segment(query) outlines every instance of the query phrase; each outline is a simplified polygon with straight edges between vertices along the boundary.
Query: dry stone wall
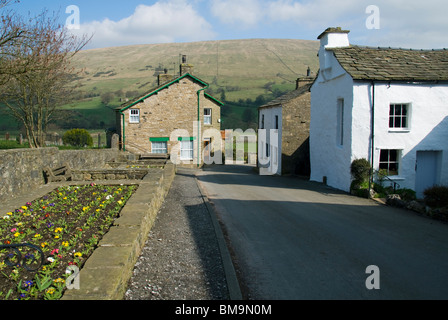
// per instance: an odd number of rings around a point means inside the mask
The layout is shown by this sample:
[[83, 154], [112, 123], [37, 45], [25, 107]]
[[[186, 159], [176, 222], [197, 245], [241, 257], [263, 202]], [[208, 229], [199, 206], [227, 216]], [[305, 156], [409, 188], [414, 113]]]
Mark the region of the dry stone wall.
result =
[[0, 203], [6, 200], [23, 194], [39, 187], [45, 184], [43, 172], [44, 167], [54, 168], [67, 163], [74, 169], [85, 169], [102, 168], [106, 163], [114, 160], [120, 155], [120, 151], [113, 149], [91, 150], [67, 150], [61, 151], [56, 148], [42, 148], [40, 149], [26, 149], [4, 150], [0, 150]]

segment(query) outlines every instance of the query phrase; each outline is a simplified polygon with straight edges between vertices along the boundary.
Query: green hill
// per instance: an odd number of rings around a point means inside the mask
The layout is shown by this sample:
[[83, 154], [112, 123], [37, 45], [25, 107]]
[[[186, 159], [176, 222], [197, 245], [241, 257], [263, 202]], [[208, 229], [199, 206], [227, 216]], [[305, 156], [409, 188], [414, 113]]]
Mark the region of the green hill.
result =
[[[177, 75], [181, 55], [187, 55], [187, 62], [194, 65], [194, 74], [211, 85], [208, 93], [226, 102], [223, 112], [223, 121], [225, 128], [246, 128], [256, 121], [256, 108], [261, 104], [274, 98], [280, 94], [295, 89], [295, 79], [306, 75], [307, 68], [310, 67], [314, 76], [318, 69], [318, 41], [313, 41], [282, 39], [251, 39], [247, 40], [235, 40], [143, 45], [105, 48], [81, 51], [75, 58], [74, 65], [83, 71], [78, 79], [80, 87], [75, 101], [61, 107], [61, 117], [54, 126], [65, 129], [71, 127], [84, 127], [90, 129], [100, 129], [114, 126], [114, 115], [110, 108], [122, 104], [125, 99], [132, 99], [156, 86], [157, 75], [166, 68], [170, 74]], [[5, 117], [0, 120], [0, 131], [11, 130], [11, 121]]]

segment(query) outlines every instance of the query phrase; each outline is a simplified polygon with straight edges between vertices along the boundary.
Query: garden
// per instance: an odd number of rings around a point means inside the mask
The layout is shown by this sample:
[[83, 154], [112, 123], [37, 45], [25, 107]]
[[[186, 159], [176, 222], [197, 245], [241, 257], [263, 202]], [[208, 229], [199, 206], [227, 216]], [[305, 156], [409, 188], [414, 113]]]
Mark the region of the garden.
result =
[[[41, 198], [25, 204], [14, 211], [0, 217], [0, 258], [0, 300], [57, 300], [62, 297], [73, 276], [70, 270], [81, 269], [83, 265], [96, 248], [103, 235], [107, 233], [123, 207], [139, 186], [133, 185], [124, 185], [106, 186], [93, 184], [87, 185], [61, 187]], [[19, 244], [19, 246], [12, 248], [10, 247]]]
[[426, 189], [424, 192], [424, 199], [417, 199], [415, 190], [406, 188], [402, 188], [398, 185], [390, 186], [385, 185], [389, 183], [386, 170], [374, 171], [373, 181], [370, 181], [371, 170], [371, 166], [368, 160], [364, 159], [357, 159], [352, 162], [350, 170], [351, 170], [352, 182], [350, 188], [351, 194], [361, 197], [368, 198], [381, 198], [386, 199], [386, 204], [394, 206], [409, 209], [436, 219], [448, 222], [448, 187], [436, 185]]

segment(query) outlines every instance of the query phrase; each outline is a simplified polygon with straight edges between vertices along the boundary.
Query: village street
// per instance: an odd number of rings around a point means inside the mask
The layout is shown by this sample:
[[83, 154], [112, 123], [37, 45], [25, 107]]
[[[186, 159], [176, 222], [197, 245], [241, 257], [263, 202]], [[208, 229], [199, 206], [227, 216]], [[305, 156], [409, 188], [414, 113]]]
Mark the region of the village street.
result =
[[[413, 212], [384, 206], [373, 201], [354, 197], [319, 184], [295, 177], [260, 176], [249, 166], [209, 166], [197, 174], [200, 185], [214, 207], [228, 241], [244, 298], [257, 299], [448, 299], [448, 225], [419, 215]], [[366, 283], [376, 285], [379, 289], [367, 289]], [[365, 271], [370, 266], [377, 266], [376, 271]]]

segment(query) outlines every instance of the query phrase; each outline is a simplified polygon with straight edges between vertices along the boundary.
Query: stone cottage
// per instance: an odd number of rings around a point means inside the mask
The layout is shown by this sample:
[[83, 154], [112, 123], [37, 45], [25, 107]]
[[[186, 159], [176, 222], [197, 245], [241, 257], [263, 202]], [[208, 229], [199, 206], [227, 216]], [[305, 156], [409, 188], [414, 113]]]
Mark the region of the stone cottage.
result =
[[259, 171], [261, 175], [278, 174], [294, 174], [310, 176], [309, 143], [310, 107], [310, 88], [314, 78], [308, 77], [298, 79], [296, 89], [274, 100], [263, 106], [259, 107], [259, 129], [266, 129], [266, 135], [259, 134], [259, 140], [258, 154], [259, 164]]
[[170, 156], [173, 163], [189, 166], [201, 166], [207, 158], [211, 158], [213, 150], [221, 150], [221, 139], [220, 135], [221, 119], [221, 109], [222, 103], [205, 92], [208, 87], [207, 83], [193, 75], [193, 66], [187, 63], [184, 55], [183, 62], [180, 66], [180, 75], [176, 79], [166, 73], [158, 75], [158, 86], [142, 96], [121, 106], [117, 111], [117, 130], [120, 134], [122, 149], [140, 155], [141, 157]]
[[319, 36], [321, 44], [319, 52], [320, 71], [311, 89], [311, 114], [310, 139], [311, 180], [325, 182], [329, 185], [342, 190], [349, 191], [351, 182], [350, 167], [353, 160], [363, 158], [369, 160], [375, 172], [382, 168], [391, 180], [402, 187], [415, 190], [421, 198], [425, 189], [436, 184], [448, 185], [448, 50], [423, 50], [401, 49], [355, 46], [349, 43], [348, 35], [349, 31], [338, 28], [329, 28]]

